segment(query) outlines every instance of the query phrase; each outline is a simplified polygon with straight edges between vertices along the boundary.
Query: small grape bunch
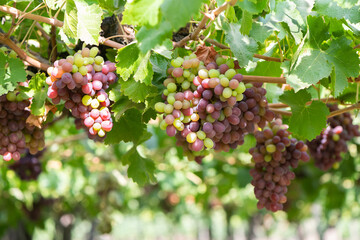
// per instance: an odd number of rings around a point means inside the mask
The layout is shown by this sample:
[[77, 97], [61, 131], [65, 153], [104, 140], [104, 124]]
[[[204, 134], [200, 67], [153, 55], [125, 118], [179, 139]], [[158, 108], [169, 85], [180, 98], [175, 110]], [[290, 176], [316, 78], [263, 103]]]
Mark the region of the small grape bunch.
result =
[[104, 62], [104, 60], [101, 56], [97, 56], [99, 49], [96, 47], [90, 48], [84, 48], [73, 55], [66, 58], [55, 61], [54, 66], [48, 69], [49, 77], [45, 80], [49, 86], [48, 92], [48, 96], [54, 104], [58, 104], [63, 100], [65, 108], [69, 109], [76, 120], [77, 126], [87, 129], [89, 138], [101, 140], [105, 137], [107, 132], [111, 131], [113, 125], [113, 121], [111, 117], [110, 104], [109, 97], [105, 90], [109, 88], [109, 85], [114, 83], [117, 79], [115, 72], [116, 68], [115, 63], [108, 61]]
[[259, 200], [257, 205], [258, 209], [266, 208], [266, 209], [274, 212], [283, 209], [283, 205], [287, 200], [285, 195], [287, 192], [287, 188], [295, 177], [294, 172], [289, 168], [297, 168], [299, 161], [309, 161], [309, 157], [307, 153], [307, 145], [303, 142], [291, 137], [291, 136], [287, 129], [287, 125], [283, 125], [281, 119], [277, 119], [272, 122], [262, 131], [255, 132], [256, 146], [249, 151], [252, 156], [255, 163], [255, 167], [249, 171], [253, 179], [251, 183], [254, 187], [254, 192], [257, 199]]
[[167, 69], [168, 77], [163, 83], [166, 88], [163, 92], [162, 97], [164, 101], [156, 103], [155, 110], [164, 116], [159, 126], [170, 136], [176, 136], [178, 145], [183, 146], [186, 151], [194, 154], [195, 156], [204, 154], [203, 150], [210, 149], [214, 149], [217, 151], [229, 151], [231, 147], [234, 149], [239, 145], [243, 144], [244, 139], [244, 135], [255, 130], [255, 124], [264, 125], [266, 120], [270, 121], [274, 116], [272, 112], [268, 110], [268, 105], [265, 96], [266, 90], [261, 88], [261, 84], [244, 84], [243, 79], [243, 75], [239, 74], [234, 68], [234, 61], [221, 56], [217, 56], [216, 61], [206, 65], [197, 58], [195, 54], [181, 58], [179, 57], [171, 61], [171, 67]]
[[36, 127], [25, 122], [30, 115], [29, 105], [30, 107], [30, 99], [26, 99], [16, 90], [0, 96], [0, 153], [5, 161], [9, 161], [12, 159], [17, 161], [21, 158], [21, 154], [25, 153], [27, 148], [32, 154], [36, 154], [38, 151], [43, 149], [45, 145], [44, 136], [44, 130]]

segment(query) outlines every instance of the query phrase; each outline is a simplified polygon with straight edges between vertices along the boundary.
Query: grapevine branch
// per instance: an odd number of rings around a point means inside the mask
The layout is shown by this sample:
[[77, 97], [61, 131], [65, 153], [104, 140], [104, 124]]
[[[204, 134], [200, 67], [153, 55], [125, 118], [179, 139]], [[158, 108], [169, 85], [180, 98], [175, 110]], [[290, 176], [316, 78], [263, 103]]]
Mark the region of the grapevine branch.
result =
[[282, 77], [273, 77], [261, 76], [243, 75], [243, 80], [246, 82], [254, 82], [271, 83], [286, 84], [286, 78]]
[[[38, 15], [37, 15], [30, 13], [25, 13], [15, 8], [11, 7], [4, 6], [0, 6], [0, 11], [13, 15], [16, 18], [24, 18], [33, 20], [38, 22], [42, 22], [58, 27], [63, 27], [64, 23], [63, 22], [53, 18], [49, 18]], [[110, 40], [107, 40], [103, 37], [99, 37], [99, 43], [100, 43], [107, 46], [119, 49], [120, 48], [124, 47], [125, 46], [121, 44]]]
[[[327, 116], [328, 119], [332, 117], [334, 117], [342, 114], [356, 109], [360, 109], [360, 103], [356, 103], [348, 107], [341, 109], [333, 111]], [[278, 109], [274, 108], [268, 108], [272, 111], [277, 114], [280, 114], [286, 116], [291, 116], [292, 114], [291, 112]]]
[[174, 44], [174, 48], [179, 47], [183, 47], [188, 41], [197, 39], [198, 36], [201, 30], [207, 28], [206, 25], [207, 21], [210, 19], [210, 15], [212, 18], [216, 18], [222, 11], [226, 10], [229, 5], [233, 6], [238, 1], [236, 0], [232, 0], [228, 2], [226, 2], [217, 8], [213, 10], [209, 13], [205, 14], [195, 30], [190, 34], [184, 38]]
[[21, 59], [26, 62], [30, 64], [32, 66], [40, 69], [46, 71], [50, 66], [50, 65], [32, 57], [28, 56], [26, 52], [24, 51], [14, 43], [11, 39], [7, 38], [4, 34], [0, 33], [0, 43], [4, 44], [8, 46], [15, 51], [20, 58]]

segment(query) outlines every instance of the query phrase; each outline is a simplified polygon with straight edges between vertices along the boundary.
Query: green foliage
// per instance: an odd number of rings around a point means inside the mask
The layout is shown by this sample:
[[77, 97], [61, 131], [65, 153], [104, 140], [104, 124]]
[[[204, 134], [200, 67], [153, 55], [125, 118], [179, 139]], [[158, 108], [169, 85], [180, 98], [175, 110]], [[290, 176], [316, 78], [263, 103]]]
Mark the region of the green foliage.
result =
[[2, 95], [14, 90], [17, 86], [19, 82], [23, 82], [26, 81], [26, 73], [24, 67], [24, 65], [21, 60], [14, 58], [10, 57], [2, 52], [0, 50], [0, 95]]

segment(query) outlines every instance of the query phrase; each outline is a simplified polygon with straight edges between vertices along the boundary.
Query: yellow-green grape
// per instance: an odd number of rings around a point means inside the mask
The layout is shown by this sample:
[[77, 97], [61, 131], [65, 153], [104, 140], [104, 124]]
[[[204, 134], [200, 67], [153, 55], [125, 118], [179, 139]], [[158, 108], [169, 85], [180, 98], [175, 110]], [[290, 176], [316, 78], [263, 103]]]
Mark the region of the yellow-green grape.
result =
[[229, 85], [229, 79], [228, 79], [225, 77], [221, 78], [220, 79], [220, 84], [224, 87], [228, 87]]
[[78, 70], [81, 75], [85, 76], [87, 73], [88, 72], [86, 67], [85, 66], [81, 66], [81, 68], [80, 66]]
[[190, 116], [184, 116], [184, 119], [181, 121], [184, 123], [189, 123], [191, 120]]
[[164, 111], [165, 106], [166, 104], [162, 102], [159, 102], [155, 104], [155, 110], [160, 113], [163, 113]]
[[249, 83], [245, 84], [246, 89], [247, 88], [250, 88], [254, 86], [250, 83]]
[[182, 122], [184, 118], [184, 115], [181, 111], [180, 116], [180, 118], [179, 118]]
[[72, 64], [74, 64], [74, 57], [72, 56], [67, 56], [66, 59], [66, 61]]
[[92, 101], [92, 97], [89, 95], [85, 95], [84, 97], [83, 95], [82, 101], [83, 105], [88, 106], [90, 105]]
[[182, 103], [182, 107], [183, 109], [187, 109], [191, 107], [191, 105], [190, 101], [186, 100], [185, 99]]
[[218, 57], [216, 60], [216, 64], [219, 66], [226, 63], [226, 59], [222, 57]]
[[237, 101], [241, 101], [244, 97], [242, 93], [240, 93], [236, 95], [236, 99]]
[[238, 86], [235, 90], [236, 92], [241, 93], [245, 92], [246, 88], [244, 83], [242, 82], [240, 82]]
[[99, 131], [101, 128], [101, 124], [99, 123], [95, 123], [93, 124], [93, 128], [95, 131]]
[[225, 119], [225, 115], [224, 115], [223, 111], [220, 112], [220, 116], [218, 120], [219, 121], [223, 121]]
[[17, 58], [17, 55], [15, 51], [13, 50], [11, 51], [10, 52], [8, 55], [10, 58]]
[[11, 102], [12, 102], [16, 100], [16, 93], [14, 92], [9, 92], [8, 94], [7, 92], [6, 99]]
[[339, 134], [334, 134], [332, 137], [333, 141], [337, 142], [337, 140], [338, 142], [340, 138]]
[[99, 50], [97, 47], [92, 47], [90, 50], [89, 56], [92, 58], [96, 58], [94, 57], [98, 54]]
[[100, 137], [104, 137], [105, 135], [105, 131], [102, 129], [101, 128], [98, 132], [98, 136]]
[[88, 59], [87, 57], [88, 64], [93, 64], [94, 62], [94, 58], [90, 57]]
[[200, 140], [204, 140], [206, 137], [206, 133], [203, 131], [199, 130], [196, 134], [197, 134], [197, 136]]
[[164, 112], [168, 114], [172, 113], [174, 109], [173, 105], [170, 104], [166, 104], [164, 108]]
[[85, 65], [85, 66], [89, 64], [89, 61], [87, 57], [82, 58], [84, 59], [83, 65]]
[[208, 72], [209, 77], [211, 78], [215, 78], [219, 77], [220, 73], [218, 70], [214, 69], [210, 69]]
[[234, 60], [230, 58], [230, 59], [227, 60], [226, 63], [230, 69], [233, 69], [235, 65], [234, 64]]
[[266, 146], [266, 151], [269, 153], [274, 153], [276, 150], [276, 146], [274, 144], [270, 144]]
[[167, 85], [167, 89], [171, 94], [171, 92], [175, 92], [177, 88], [177, 87], [175, 83], [170, 83]]
[[168, 96], [167, 98], [167, 102], [172, 105], [175, 103], [175, 98], [172, 96]]
[[96, 56], [94, 60], [95, 60], [95, 64], [99, 65], [103, 63], [104, 61], [103, 57], [99, 56]]
[[181, 132], [182, 131], [184, 130], [184, 125], [182, 122], [181, 125], [178, 127], [176, 129]]
[[197, 58], [196, 54], [193, 53], [189, 55], [189, 59], [193, 59]]
[[236, 97], [238, 94], [234, 89], [232, 92], [232, 96]]
[[19, 102], [23, 101], [24, 99], [21, 94], [17, 94], [19, 95], [16, 95], [16, 101]]
[[236, 71], [233, 69], [229, 69], [225, 72], [225, 76], [229, 79], [231, 79], [236, 75]]
[[232, 90], [229, 88], [225, 88], [223, 91], [222, 96], [227, 99], [228, 97], [229, 99], [232, 95]]
[[177, 78], [176, 79], [176, 83], [180, 84], [184, 82], [185, 78], [182, 76]]
[[264, 158], [265, 162], [270, 162], [272, 160], [272, 156], [270, 155], [266, 155]]
[[27, 134], [25, 134], [25, 142], [28, 143], [30, 142], [32, 138], [31, 135]]
[[163, 93], [166, 97], [167, 96], [169, 95], [169, 91], [166, 89], [164, 89]]
[[224, 95], [220, 95], [219, 99], [223, 102], [227, 101], [228, 100], [224, 97], [222, 96]]
[[184, 90], [189, 89], [191, 85], [189, 81], [184, 81], [181, 85], [182, 89]]
[[77, 53], [74, 55], [74, 64], [79, 67], [80, 67], [82, 66], [84, 61], [81, 54]]
[[197, 137], [196, 133], [192, 132], [188, 133], [190, 134], [187, 134], [186, 138], [187, 142], [192, 143], [194, 143], [196, 141]]
[[183, 75], [183, 77], [188, 78], [189, 78], [191, 74], [188, 70], [184, 70]]
[[200, 69], [198, 72], [199, 77], [203, 79], [209, 78], [208, 77], [208, 72], [206, 68], [204, 69]]
[[94, 64], [93, 67], [96, 72], [98, 72], [102, 71], [102, 66], [97, 64]]
[[167, 126], [168, 126], [165, 121], [166, 120], [162, 120], [160, 123], [160, 129], [165, 130], [166, 130]]
[[216, 121], [211, 115], [207, 115], [206, 120], [207, 121], [211, 123], [214, 123]]
[[100, 105], [99, 101], [97, 99], [93, 99], [91, 102], [91, 106], [93, 109], [97, 109]]
[[205, 138], [204, 141], [204, 146], [209, 149], [213, 148], [214, 146], [214, 144], [213, 140], [212, 140], [209, 138]]
[[171, 65], [175, 68], [177, 68], [181, 66], [182, 64], [182, 62], [181, 61], [177, 59], [173, 59], [172, 61], [171, 59]]
[[100, 102], [104, 102], [106, 99], [105, 95], [99, 95], [98, 97], [97, 95], [97, 100]]
[[72, 73], [74, 73], [78, 72], [78, 67], [75, 65], [73, 65]]

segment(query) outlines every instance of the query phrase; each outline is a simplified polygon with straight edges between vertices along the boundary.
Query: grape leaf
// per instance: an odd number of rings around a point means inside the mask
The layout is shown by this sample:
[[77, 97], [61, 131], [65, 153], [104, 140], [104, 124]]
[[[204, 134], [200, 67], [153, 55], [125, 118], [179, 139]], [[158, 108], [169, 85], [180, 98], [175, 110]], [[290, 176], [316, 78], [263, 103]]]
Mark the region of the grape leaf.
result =
[[101, 31], [101, 27], [102, 17], [103, 13], [101, 8], [96, 4], [88, 5], [86, 1], [80, 0], [75, 0], [75, 4], [78, 10], [77, 28], [78, 30], [78, 38], [88, 44], [98, 45], [99, 34]]
[[134, 71], [136, 67], [137, 63], [137, 59], [139, 58], [140, 51], [136, 44], [132, 44], [128, 45], [123, 48], [119, 49], [116, 58], [117, 63], [116, 64], [117, 69], [117, 73], [122, 77], [124, 81], [128, 80], [131, 75]]
[[117, 13], [123, 11], [124, 6], [126, 2], [126, 0], [99, 0], [99, 6], [102, 8], [111, 12], [113, 12]]
[[115, 144], [121, 141], [128, 142], [133, 142], [135, 143], [139, 141], [146, 130], [146, 126], [141, 120], [141, 114], [139, 110], [133, 108], [129, 108], [120, 118], [119, 121], [115, 122], [113, 127], [111, 131], [107, 135], [105, 142], [107, 144]]
[[253, 55], [257, 50], [257, 45], [254, 39], [251, 38], [247, 36], [242, 35], [239, 30], [241, 25], [237, 24], [231, 23], [230, 24], [224, 23], [224, 30], [227, 32], [225, 40], [229, 45], [233, 53], [237, 59], [239, 63], [240, 66], [246, 66], [249, 61], [249, 60], [253, 59]]
[[139, 59], [139, 65], [134, 75], [134, 80], [144, 83], [149, 86], [150, 84], [151, 86], [151, 82], [153, 75], [153, 71], [152, 66], [150, 62], [150, 50], [145, 56], [141, 56]]
[[143, 185], [150, 182], [155, 182], [156, 180], [154, 173], [155, 171], [155, 167], [154, 162], [150, 159], [142, 157], [138, 152], [136, 148], [136, 146], [135, 146], [129, 150], [122, 158], [123, 163], [129, 165], [128, 172], [128, 177], [132, 178], [134, 182], [138, 183], [139, 185]]
[[237, 5], [241, 8], [246, 10], [250, 12], [251, 13], [256, 14], [261, 13], [266, 7], [267, 9], [268, 1], [269, 0], [244, 0], [242, 1], [237, 1]]
[[156, 46], [164, 42], [164, 40], [172, 36], [172, 28], [171, 23], [162, 19], [160, 23], [156, 26], [151, 28], [144, 26], [142, 27], [136, 35], [136, 39], [137, 39], [139, 43], [139, 47], [142, 52], [145, 53], [147, 52]]
[[323, 41], [327, 40], [329, 38], [329, 34], [328, 32], [329, 28], [329, 24], [325, 23], [325, 22], [322, 17], [308, 16], [307, 20], [308, 24], [309, 36], [309, 45], [314, 48], [321, 49], [321, 45]]
[[343, 8], [339, 6], [336, 2], [337, 1], [327, 0], [317, 0], [315, 4], [316, 11], [320, 14], [323, 15], [340, 19], [344, 18], [349, 20], [349, 21], [353, 23], [357, 23], [360, 22], [360, 10], [358, 5], [351, 8]]
[[14, 90], [18, 85], [19, 82], [23, 82], [26, 81], [26, 73], [24, 67], [25, 67], [23, 63], [20, 59], [7, 57], [4, 54], [0, 53], [1, 60], [0, 61], [1, 66], [0, 69], [0, 95], [2, 95]]
[[184, 27], [194, 14], [198, 12], [203, 0], [167, 0], [162, 4], [161, 9], [161, 11], [163, 16], [171, 25], [175, 30], [179, 29], [180, 27]]
[[299, 12], [304, 21], [306, 21], [307, 17], [310, 13], [314, 5], [315, 0], [294, 0], [295, 5], [296, 3], [296, 8]]
[[45, 112], [45, 102], [47, 98], [47, 84], [45, 83], [46, 77], [47, 76], [43, 73], [41, 74], [37, 74], [33, 77], [32, 78], [29, 83], [29, 88], [34, 92], [31, 105], [30, 107], [31, 111], [32, 114], [36, 116], [43, 116]]
[[256, 67], [251, 71], [247, 71], [243, 68], [238, 71], [242, 74], [247, 75], [268, 76], [277, 77], [280, 77], [282, 73], [281, 67], [281, 63], [280, 62], [260, 61], [258, 61]]
[[120, 80], [121, 88], [121, 92], [123, 92], [125, 96], [129, 97], [129, 99], [135, 102], [144, 102], [147, 96], [151, 94], [157, 93], [157, 91], [156, 87], [152, 86], [148, 86], [142, 83], [131, 80], [125, 82]]
[[73, 38], [77, 38], [77, 19], [78, 19], [76, 6], [74, 0], [67, 0], [66, 3], [65, 7], [64, 20], [64, 24], [63, 28], [64, 32], [68, 37]]
[[260, 43], [264, 43], [267, 38], [273, 33], [273, 30], [269, 27], [264, 25], [260, 22], [253, 22], [252, 27], [250, 33], [250, 37], [251, 37], [256, 40], [256, 41]]
[[153, 26], [157, 25], [159, 21], [160, 9], [161, 4], [165, 1], [163, 0], [135, 0], [131, 2], [127, 2], [125, 6], [125, 11], [123, 12], [123, 16], [122, 23], [125, 24], [134, 25]]
[[318, 101], [312, 101], [311, 105], [306, 105], [307, 101], [311, 101], [311, 94], [305, 90], [301, 90], [296, 93], [292, 90], [291, 91], [287, 91], [282, 95], [280, 97], [281, 102], [288, 104], [291, 108], [292, 112], [289, 123], [289, 131], [296, 135], [306, 139], [311, 140], [321, 133], [321, 132], [326, 126], [327, 119], [327, 115], [329, 115], [329, 111], [325, 103]]
[[249, 35], [250, 31], [252, 27], [252, 17], [253, 17], [252, 13], [249, 12], [245, 10], [244, 9], [241, 21], [241, 24], [240, 33], [244, 35]]

